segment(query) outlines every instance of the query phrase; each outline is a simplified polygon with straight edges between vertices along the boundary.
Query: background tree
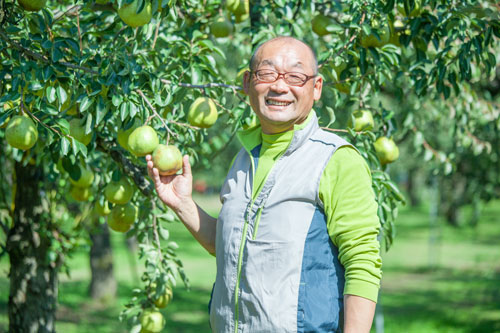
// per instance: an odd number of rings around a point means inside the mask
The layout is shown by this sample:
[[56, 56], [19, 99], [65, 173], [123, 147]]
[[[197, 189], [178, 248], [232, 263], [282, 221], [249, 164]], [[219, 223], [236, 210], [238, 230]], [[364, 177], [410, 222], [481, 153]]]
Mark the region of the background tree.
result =
[[[147, 124], [155, 129], [162, 143], [173, 144], [190, 157], [196, 169], [208, 166], [214, 154], [230, 154], [236, 129], [252, 124], [251, 111], [235, 79], [255, 45], [277, 35], [294, 35], [317, 49], [321, 74], [325, 79], [324, 95], [315, 107], [322, 126], [348, 138], [359, 149], [371, 167], [386, 248], [392, 243], [398, 203], [405, 200], [387, 171], [399, 150], [390, 142], [414, 142], [409, 148], [416, 159], [437, 161], [434, 171], [447, 176], [455, 170], [468, 170], [466, 153], [457, 157], [466, 137], [472, 140], [470, 147], [490, 152], [483, 168], [498, 167], [498, 105], [492, 92], [478, 95], [472, 87], [489, 85], [496, 62], [500, 29], [498, 5], [492, 1], [385, 0], [321, 1], [222, 1], [156, 0], [78, 1], [73, 4], [54, 1], [21, 0], [17, 3], [1, 2], [0, 12], [0, 95], [0, 126], [9, 125], [0, 131], [2, 204], [3, 249], [10, 257], [9, 331], [34, 331], [53, 332], [57, 292], [57, 274], [67, 253], [87, 240], [81, 223], [73, 223], [67, 209], [68, 204], [79, 204], [82, 212], [90, 212], [96, 207], [113, 209], [109, 216], [99, 218], [101, 224], [107, 221], [112, 228], [138, 238], [139, 256], [146, 259], [142, 283], [121, 316], [136, 330], [160, 331], [163, 323], [157, 309], [169, 302], [169, 289], [180, 277], [187, 282], [176, 254], [177, 244], [170, 240], [166, 223], [176, 218], [171, 211], [158, 203], [146, 173], [144, 158], [131, 154], [126, 138], [134, 128]], [[188, 123], [188, 111], [193, 101], [200, 96], [211, 98], [219, 112], [217, 123], [206, 130]], [[359, 124], [360, 109], [369, 111], [375, 120]], [[498, 175], [488, 194], [498, 196]], [[493, 176], [479, 180], [484, 175], [465, 173], [481, 182], [490, 181]], [[227, 165], [213, 167], [214, 172], [223, 175]], [[147, 319], [153, 319], [154, 327], [147, 326]]]

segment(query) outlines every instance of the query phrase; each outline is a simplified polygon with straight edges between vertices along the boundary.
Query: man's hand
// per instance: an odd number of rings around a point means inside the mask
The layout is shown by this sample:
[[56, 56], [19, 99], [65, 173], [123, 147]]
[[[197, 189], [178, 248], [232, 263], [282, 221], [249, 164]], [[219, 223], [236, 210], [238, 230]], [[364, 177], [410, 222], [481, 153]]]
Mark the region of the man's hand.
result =
[[153, 179], [159, 198], [169, 207], [175, 212], [190, 232], [205, 249], [211, 254], [215, 254], [216, 219], [210, 216], [197, 205], [192, 198], [192, 175], [188, 155], [183, 156], [183, 163], [182, 174], [166, 176], [159, 175], [159, 170], [154, 167], [151, 155], [146, 156], [149, 176]]
[[176, 212], [180, 210], [183, 204], [191, 200], [192, 192], [192, 177], [191, 168], [188, 155], [183, 156], [183, 161], [182, 174], [177, 175], [161, 176], [158, 169], [154, 167], [151, 154], [146, 156], [149, 177], [153, 179], [158, 196], [165, 204]]

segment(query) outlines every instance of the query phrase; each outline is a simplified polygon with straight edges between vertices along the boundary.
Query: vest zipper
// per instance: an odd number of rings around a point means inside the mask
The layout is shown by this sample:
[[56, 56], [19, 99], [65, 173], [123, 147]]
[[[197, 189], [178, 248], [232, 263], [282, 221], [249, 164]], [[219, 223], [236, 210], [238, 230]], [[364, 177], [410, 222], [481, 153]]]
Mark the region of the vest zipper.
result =
[[[234, 300], [235, 302], [235, 328], [234, 332], [237, 333], [238, 329], [239, 315], [239, 305], [238, 301], [239, 295], [239, 286], [241, 274], [242, 259], [244, 247], [246, 242], [246, 236], [249, 220], [251, 209], [253, 205], [254, 201], [252, 198], [247, 207], [244, 218], [245, 222], [242, 233], [242, 236], [240, 244], [238, 259], [237, 274], [237, 278], [235, 288]], [[252, 172], [252, 180], [255, 175], [255, 167], [253, 158], [249, 152], [251, 162]]]
[[[234, 299], [235, 303], [235, 328], [234, 332], [237, 333], [238, 329], [239, 315], [239, 305], [238, 301], [239, 297], [239, 286], [241, 275], [242, 258], [245, 244], [246, 242], [246, 234], [249, 222], [250, 216], [251, 211], [254, 203], [253, 197], [247, 207], [244, 218], [245, 222], [242, 233], [242, 238], [240, 244], [238, 259], [237, 276]], [[264, 205], [267, 200], [268, 194], [267, 194], [260, 204], [262, 205], [258, 208], [254, 222], [254, 231], [252, 237], [254, 241], [256, 238], [258, 226]], [[255, 177], [255, 166], [253, 158], [251, 154], [247, 151], [250, 157], [252, 170], [252, 176]], [[284, 153], [283, 153], [274, 164], [270, 171], [268, 173], [264, 182], [265, 183], [272, 171], [276, 164], [283, 157]]]
[[252, 239], [255, 240], [256, 238], [258, 227], [261, 215], [263, 208], [263, 206], [260, 206], [256, 214], [256, 217], [254, 223], [254, 230]]

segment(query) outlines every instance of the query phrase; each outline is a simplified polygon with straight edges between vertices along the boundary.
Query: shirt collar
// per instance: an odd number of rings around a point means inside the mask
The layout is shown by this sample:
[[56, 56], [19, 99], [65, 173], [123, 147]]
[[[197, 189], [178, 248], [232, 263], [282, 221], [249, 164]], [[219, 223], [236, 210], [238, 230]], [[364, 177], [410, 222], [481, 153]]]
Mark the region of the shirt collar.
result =
[[[300, 124], [295, 124], [292, 130], [294, 132], [289, 146], [285, 154], [289, 154], [302, 145], [319, 127], [317, 117], [314, 110], [312, 110], [305, 121]], [[249, 152], [262, 143], [262, 130], [260, 124], [245, 130], [241, 130], [237, 132], [237, 137], [245, 149]]]

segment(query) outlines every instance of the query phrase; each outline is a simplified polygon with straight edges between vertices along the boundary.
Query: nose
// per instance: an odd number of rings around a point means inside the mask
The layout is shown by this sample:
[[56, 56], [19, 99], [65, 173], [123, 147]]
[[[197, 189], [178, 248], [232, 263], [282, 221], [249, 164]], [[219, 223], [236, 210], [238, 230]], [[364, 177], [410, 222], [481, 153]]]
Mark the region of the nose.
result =
[[285, 82], [284, 78], [280, 77], [278, 80], [273, 83], [270, 87], [271, 90], [276, 92], [277, 93], [284, 93], [288, 92], [289, 88], [289, 85]]

